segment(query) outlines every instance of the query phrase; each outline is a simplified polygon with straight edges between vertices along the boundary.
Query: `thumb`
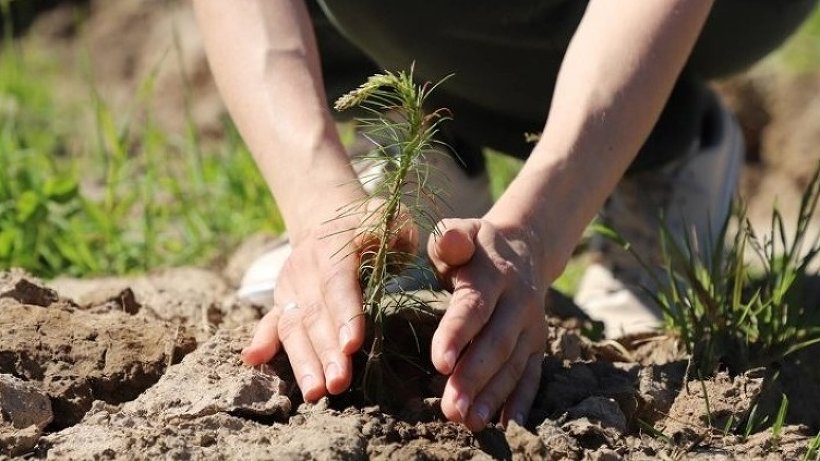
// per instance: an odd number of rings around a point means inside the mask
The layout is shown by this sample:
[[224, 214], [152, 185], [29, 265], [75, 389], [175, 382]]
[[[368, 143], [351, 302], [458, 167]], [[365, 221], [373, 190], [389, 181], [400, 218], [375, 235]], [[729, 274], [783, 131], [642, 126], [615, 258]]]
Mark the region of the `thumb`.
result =
[[432, 264], [441, 276], [446, 277], [452, 269], [463, 265], [469, 262], [475, 252], [475, 241], [480, 225], [480, 219], [449, 219], [441, 221], [437, 227], [444, 230], [433, 234], [428, 241], [428, 254]]

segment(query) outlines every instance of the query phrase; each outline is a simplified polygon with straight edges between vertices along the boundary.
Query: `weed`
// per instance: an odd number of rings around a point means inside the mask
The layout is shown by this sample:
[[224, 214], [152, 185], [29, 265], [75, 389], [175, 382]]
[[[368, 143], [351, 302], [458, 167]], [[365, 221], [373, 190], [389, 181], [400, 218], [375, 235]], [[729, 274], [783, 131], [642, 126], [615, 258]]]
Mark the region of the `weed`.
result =
[[820, 432], [815, 437], [810, 440], [806, 452], [802, 458], [801, 457], [802, 461], [820, 461]]
[[[693, 243], [696, 239], [686, 235], [681, 243], [665, 225], [661, 225], [661, 244], [663, 253], [662, 276], [647, 264], [611, 229], [598, 229], [630, 250], [654, 279], [654, 288], [644, 287], [647, 293], [663, 311], [667, 330], [679, 336], [691, 357], [693, 371], [699, 376], [709, 376], [722, 366], [735, 373], [781, 361], [794, 352], [820, 342], [820, 325], [816, 312], [801, 299], [803, 282], [807, 279], [808, 268], [820, 250], [819, 241], [807, 242], [808, 228], [820, 197], [820, 166], [804, 191], [793, 236], [787, 235], [783, 216], [775, 208], [771, 221], [771, 233], [762, 239], [755, 234], [742, 206], [736, 206], [734, 212], [724, 221], [718, 234], [706, 240], [711, 250], [708, 254]], [[755, 277], [745, 259], [747, 251], [759, 259], [763, 274]], [[731, 238], [726, 239], [733, 220], [737, 230]]]
[[772, 426], [772, 440], [776, 446], [779, 442], [782, 434], [782, 430], [784, 426], [788, 408], [789, 402], [787, 397], [784, 393], [782, 396], [780, 405], [776, 416]]
[[48, 57], [24, 54], [7, 29], [0, 62], [0, 270], [17, 266], [44, 277], [63, 275], [126, 274], [166, 266], [207, 263], [255, 231], [281, 232], [283, 225], [260, 173], [232, 126], [226, 124], [226, 138], [204, 147], [188, 114], [188, 130], [182, 136], [166, 131], [155, 122], [148, 107], [153, 96], [154, 75], [165, 62], [161, 59], [137, 89], [130, 111], [114, 111], [97, 90], [88, 55], [84, 72], [91, 110], [90, 132], [82, 117], [55, 102], [51, 76], [59, 75]]
[[749, 414], [743, 427], [743, 431], [742, 435], [744, 440], [748, 439], [752, 433], [759, 431], [768, 421], [768, 416], [759, 419], [757, 414], [759, 406], [756, 403], [752, 408]]
[[424, 156], [436, 153], [435, 147], [438, 142], [434, 138], [440, 123], [446, 119], [444, 110], [424, 113], [423, 104], [435, 85], [415, 85], [412, 71], [407, 72], [376, 74], [357, 89], [341, 97], [336, 103], [336, 109], [343, 110], [358, 106], [366, 110], [370, 116], [358, 119], [361, 131], [374, 143], [374, 149], [361, 160], [369, 164], [369, 170], [378, 172], [372, 177], [365, 177], [361, 180], [375, 186], [374, 195], [361, 203], [353, 203], [342, 212], [342, 216], [365, 213], [364, 227], [355, 238], [374, 242], [363, 250], [359, 271], [364, 301], [363, 310], [373, 337], [365, 368], [364, 383], [365, 397], [373, 401], [384, 401], [383, 373], [391, 368], [384, 354], [386, 350], [384, 328], [387, 316], [407, 309], [420, 310], [424, 306], [408, 292], [389, 297], [390, 287], [399, 285], [402, 272], [414, 264], [415, 255], [405, 249], [393, 247], [403, 229], [414, 224], [434, 233], [440, 204], [440, 192], [431, 188], [429, 180], [431, 172]]

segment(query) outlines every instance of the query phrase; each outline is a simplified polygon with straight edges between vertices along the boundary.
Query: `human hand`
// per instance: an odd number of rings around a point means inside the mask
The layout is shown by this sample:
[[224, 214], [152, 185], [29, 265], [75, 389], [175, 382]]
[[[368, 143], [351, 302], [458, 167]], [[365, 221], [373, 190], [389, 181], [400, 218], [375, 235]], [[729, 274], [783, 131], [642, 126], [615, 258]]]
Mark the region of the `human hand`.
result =
[[[350, 387], [352, 376], [351, 355], [361, 347], [365, 336], [365, 321], [362, 311], [362, 293], [359, 281], [359, 265], [362, 251], [373, 245], [375, 236], [370, 232], [373, 226], [366, 221], [379, 204], [378, 199], [371, 199], [367, 207], [360, 212], [329, 220], [315, 226], [305, 235], [293, 244], [293, 250], [280, 275], [274, 293], [274, 307], [259, 321], [250, 345], [241, 352], [245, 363], [252, 366], [267, 362], [284, 348], [287, 353], [296, 379], [306, 401], [315, 401], [327, 394], [340, 394]], [[418, 242], [418, 232], [406, 215], [402, 215], [395, 221], [402, 224], [392, 244], [395, 249], [406, 252], [415, 252]]]
[[499, 227], [486, 219], [447, 219], [440, 223], [441, 234], [432, 236], [428, 242], [428, 251], [431, 261], [445, 283], [451, 284], [454, 296], [432, 340], [432, 361], [438, 371], [449, 376], [442, 398], [442, 411], [449, 420], [463, 423], [472, 431], [481, 431], [500, 409], [502, 424], [512, 420], [523, 423], [538, 389], [545, 346], [546, 327], [543, 304], [549, 282], [547, 274], [533, 238], [527, 236], [523, 229]]

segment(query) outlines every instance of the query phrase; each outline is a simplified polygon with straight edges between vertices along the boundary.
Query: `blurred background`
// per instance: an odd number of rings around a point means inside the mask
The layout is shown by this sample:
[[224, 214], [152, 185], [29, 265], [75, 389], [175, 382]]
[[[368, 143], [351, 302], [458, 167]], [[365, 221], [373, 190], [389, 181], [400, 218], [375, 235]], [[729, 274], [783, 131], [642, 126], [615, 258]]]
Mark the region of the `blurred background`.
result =
[[[212, 81], [189, 2], [173, 0], [0, 0], [3, 38], [0, 54], [0, 270], [17, 265], [41, 276], [139, 273], [156, 267], [223, 264], [225, 256], [251, 235], [280, 233], [284, 226], [250, 157], [229, 120]], [[748, 202], [752, 221], [765, 231], [775, 202], [787, 217], [796, 213], [801, 193], [820, 159], [820, 11], [782, 48], [743, 74], [715, 83], [720, 94], [739, 115], [749, 149], [740, 194]], [[499, 193], [520, 165], [515, 161], [488, 151], [495, 192]]]

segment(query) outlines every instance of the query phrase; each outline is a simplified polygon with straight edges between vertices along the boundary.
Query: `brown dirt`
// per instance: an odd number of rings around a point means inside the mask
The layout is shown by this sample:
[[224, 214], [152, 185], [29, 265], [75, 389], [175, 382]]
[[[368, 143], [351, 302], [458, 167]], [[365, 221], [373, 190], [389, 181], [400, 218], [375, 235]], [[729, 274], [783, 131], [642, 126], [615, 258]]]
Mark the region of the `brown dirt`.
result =
[[[764, 379], [756, 371], [732, 379], [722, 374], [703, 383], [694, 380], [683, 386], [686, 361], [670, 360], [663, 363], [629, 361], [613, 352], [611, 343], [594, 343], [558, 319], [549, 319], [548, 354], [545, 358], [540, 391], [526, 425], [492, 426], [475, 435], [459, 425], [444, 421], [439, 408], [440, 377], [431, 373], [406, 382], [400, 404], [389, 409], [365, 405], [353, 392], [311, 405], [302, 403], [284, 355], [256, 369], [243, 366], [237, 355], [250, 336], [253, 323], [263, 314], [260, 309], [237, 305], [222, 274], [193, 269], [179, 269], [131, 279], [59, 280], [50, 284], [55, 290], [20, 272], [0, 274], [0, 398], [0, 453], [52, 459], [410, 459], [464, 460], [469, 459], [654, 459], [664, 457], [743, 459], [800, 457], [812, 433], [806, 426], [788, 425], [777, 444], [766, 431], [746, 439], [717, 430], [730, 415], [741, 420], [759, 399]], [[416, 329], [423, 344], [433, 330], [435, 315]], [[713, 429], [708, 427], [703, 389], [709, 397]], [[633, 355], [640, 349], [627, 341], [618, 349]], [[189, 332], [198, 329], [199, 347]], [[428, 293], [443, 304], [448, 298]], [[653, 430], [669, 438], [653, 437]], [[406, 325], [406, 317], [393, 326]]]

